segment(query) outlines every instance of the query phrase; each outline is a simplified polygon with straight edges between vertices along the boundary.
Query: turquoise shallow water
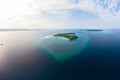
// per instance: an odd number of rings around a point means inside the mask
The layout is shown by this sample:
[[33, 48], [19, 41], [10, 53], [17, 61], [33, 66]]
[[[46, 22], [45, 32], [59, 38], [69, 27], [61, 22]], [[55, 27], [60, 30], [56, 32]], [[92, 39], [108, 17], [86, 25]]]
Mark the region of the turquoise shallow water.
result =
[[55, 37], [51, 35], [42, 37], [38, 39], [37, 43], [35, 44], [38, 46], [46, 51], [47, 52], [43, 52], [50, 55], [52, 56], [50, 57], [52, 57], [57, 61], [63, 61], [71, 58], [78, 55], [79, 54], [83, 51], [84, 51], [84, 50], [87, 46], [89, 42], [89, 37], [86, 35], [79, 34], [78, 36], [77, 34], [78, 38], [78, 39], [71, 41], [66, 38], [60, 37]]

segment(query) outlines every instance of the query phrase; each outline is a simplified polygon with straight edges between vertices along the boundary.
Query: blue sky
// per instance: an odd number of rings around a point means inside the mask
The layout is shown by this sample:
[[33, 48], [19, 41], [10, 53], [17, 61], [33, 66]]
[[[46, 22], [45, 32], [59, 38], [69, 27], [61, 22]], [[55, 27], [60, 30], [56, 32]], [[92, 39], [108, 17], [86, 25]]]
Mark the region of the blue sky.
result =
[[107, 28], [120, 28], [120, 22], [119, 24], [120, 18], [120, 0], [0, 0], [0, 27], [1, 29], [6, 28], [45, 28], [67, 28]]

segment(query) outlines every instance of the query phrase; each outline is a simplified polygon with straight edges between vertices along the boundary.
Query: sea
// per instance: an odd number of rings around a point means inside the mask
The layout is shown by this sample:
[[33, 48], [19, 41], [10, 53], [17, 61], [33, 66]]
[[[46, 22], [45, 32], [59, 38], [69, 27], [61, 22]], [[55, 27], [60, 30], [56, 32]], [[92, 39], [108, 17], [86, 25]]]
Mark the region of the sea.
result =
[[[19, 30], [13, 29], [7, 30], [0, 30], [0, 80], [120, 80], [120, 29], [17, 29]], [[78, 38], [74, 40], [70, 40], [66, 38], [62, 37], [55, 37], [54, 35], [61, 33], [75, 33]]]

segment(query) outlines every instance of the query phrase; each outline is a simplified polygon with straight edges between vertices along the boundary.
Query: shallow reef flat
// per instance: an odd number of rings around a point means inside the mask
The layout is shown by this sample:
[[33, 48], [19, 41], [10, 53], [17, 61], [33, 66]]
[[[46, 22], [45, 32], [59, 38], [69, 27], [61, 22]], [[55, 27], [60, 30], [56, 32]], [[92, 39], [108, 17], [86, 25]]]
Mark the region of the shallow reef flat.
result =
[[[50, 55], [54, 58], [55, 61], [64, 61], [69, 59], [81, 53], [87, 46], [89, 41], [89, 37], [86, 35], [78, 34], [80, 35], [77, 35], [78, 38], [74, 40], [69, 40], [68, 38], [64, 37], [57, 37], [53, 35], [50, 35], [39, 38], [37, 42], [36, 41], [36, 45], [41, 49], [45, 51], [43, 52]], [[63, 35], [61, 36], [68, 35], [75, 35], [74, 33], [64, 34], [66, 33], [60, 34], [62, 33], [58, 34], [60, 33], [56, 34], [59, 36]]]

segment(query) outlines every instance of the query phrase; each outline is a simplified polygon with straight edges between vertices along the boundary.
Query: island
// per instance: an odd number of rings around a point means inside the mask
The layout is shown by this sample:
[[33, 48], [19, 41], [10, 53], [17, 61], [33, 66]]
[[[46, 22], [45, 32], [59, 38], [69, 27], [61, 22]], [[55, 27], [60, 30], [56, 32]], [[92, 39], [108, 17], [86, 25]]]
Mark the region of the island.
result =
[[38, 47], [42, 53], [44, 53], [52, 57], [53, 57], [54, 60], [58, 62], [60, 62], [68, 60], [72, 58], [73, 57], [75, 57], [81, 53], [87, 48], [89, 41], [90, 40], [88, 35], [74, 33], [73, 31], [73, 33], [69, 32], [61, 32], [57, 33], [52, 33], [51, 35], [49, 34], [44, 37], [39, 36], [41, 37], [37, 40], [39, 41], [36, 41], [35, 45], [38, 46]]
[[62, 37], [66, 38], [70, 40], [74, 40], [78, 38], [78, 36], [74, 33], [60, 33], [53, 35], [56, 37]]
[[101, 29], [88, 29], [85, 31], [104, 31]]

